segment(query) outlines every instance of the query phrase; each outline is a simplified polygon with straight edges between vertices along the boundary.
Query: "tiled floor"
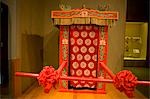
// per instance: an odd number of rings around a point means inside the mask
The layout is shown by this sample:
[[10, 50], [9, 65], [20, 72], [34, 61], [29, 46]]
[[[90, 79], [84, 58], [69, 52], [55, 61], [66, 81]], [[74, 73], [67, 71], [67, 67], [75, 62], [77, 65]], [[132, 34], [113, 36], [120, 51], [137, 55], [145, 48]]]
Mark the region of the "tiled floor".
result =
[[[37, 85], [37, 84], [33, 86], [26, 92], [21, 96], [16, 99], [128, 99], [128, 98], [125, 94], [120, 92], [116, 89], [115, 88], [112, 84], [107, 84], [106, 90], [107, 92], [107, 94], [100, 94], [84, 93], [79, 93], [63, 92], [58, 92], [58, 90], [52, 89], [50, 93], [48, 94], [47, 94], [43, 92], [43, 88]], [[135, 90], [134, 94], [134, 98], [132, 99], [148, 99], [141, 94], [141, 93], [136, 90]]]

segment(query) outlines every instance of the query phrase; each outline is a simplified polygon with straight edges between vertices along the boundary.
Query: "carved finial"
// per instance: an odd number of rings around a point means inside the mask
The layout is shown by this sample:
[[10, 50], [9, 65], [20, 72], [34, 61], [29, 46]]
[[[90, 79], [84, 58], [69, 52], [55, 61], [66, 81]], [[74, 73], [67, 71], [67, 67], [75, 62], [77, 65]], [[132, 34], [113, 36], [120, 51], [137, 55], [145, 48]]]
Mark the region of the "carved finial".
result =
[[106, 11], [110, 10], [110, 4], [98, 4], [98, 10], [102, 11]]
[[84, 5], [83, 3], [82, 8], [85, 9], [85, 4]]
[[59, 4], [60, 9], [63, 10], [65, 9], [65, 6], [63, 4]]
[[71, 6], [69, 5], [59, 4], [60, 9], [63, 10], [71, 10]]

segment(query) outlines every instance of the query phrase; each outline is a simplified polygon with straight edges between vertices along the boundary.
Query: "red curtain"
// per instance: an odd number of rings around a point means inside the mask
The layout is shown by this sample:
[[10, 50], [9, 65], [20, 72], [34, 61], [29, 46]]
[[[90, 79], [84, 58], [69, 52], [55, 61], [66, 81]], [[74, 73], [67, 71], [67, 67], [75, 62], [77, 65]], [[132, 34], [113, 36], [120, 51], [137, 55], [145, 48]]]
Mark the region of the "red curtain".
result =
[[[94, 25], [73, 25], [69, 27], [71, 28], [70, 29], [69, 40], [70, 38], [69, 51], [70, 61], [69, 65], [70, 71], [70, 76], [79, 77], [85, 77], [92, 78], [96, 78], [96, 72], [98, 64], [98, 46], [99, 30], [98, 26]], [[96, 82], [78, 81], [70, 81], [70, 86], [77, 88], [96, 88]]]

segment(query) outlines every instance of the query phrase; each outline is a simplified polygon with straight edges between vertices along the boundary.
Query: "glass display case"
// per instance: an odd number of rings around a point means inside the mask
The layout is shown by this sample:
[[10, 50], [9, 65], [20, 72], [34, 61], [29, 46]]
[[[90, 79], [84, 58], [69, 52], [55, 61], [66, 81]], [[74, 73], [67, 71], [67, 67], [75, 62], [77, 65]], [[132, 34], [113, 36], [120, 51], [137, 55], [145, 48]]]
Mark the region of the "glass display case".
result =
[[[124, 60], [125, 64], [123, 65], [128, 66], [132, 66], [133, 64], [133, 66], [140, 61], [142, 62], [141, 65], [145, 62], [143, 61], [146, 61], [147, 49], [147, 43], [148, 27], [148, 23], [146, 22], [126, 22], [125, 40], [124, 53]], [[134, 64], [131, 63], [133, 62]]]

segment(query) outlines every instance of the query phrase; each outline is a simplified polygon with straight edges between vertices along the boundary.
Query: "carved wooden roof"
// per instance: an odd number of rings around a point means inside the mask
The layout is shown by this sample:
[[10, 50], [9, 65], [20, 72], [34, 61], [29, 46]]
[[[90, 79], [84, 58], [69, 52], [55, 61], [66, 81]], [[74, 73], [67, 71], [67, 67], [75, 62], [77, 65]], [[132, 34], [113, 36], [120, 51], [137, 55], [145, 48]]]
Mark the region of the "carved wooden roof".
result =
[[64, 25], [79, 24], [92, 24], [103, 25], [107, 25], [111, 24], [115, 21], [118, 20], [118, 12], [116, 11], [102, 11], [90, 9], [82, 8], [84, 9], [76, 9], [64, 11], [65, 10], [57, 11], [52, 11], [51, 14], [51, 18], [55, 19], [54, 20], [54, 24], [57, 25]]

